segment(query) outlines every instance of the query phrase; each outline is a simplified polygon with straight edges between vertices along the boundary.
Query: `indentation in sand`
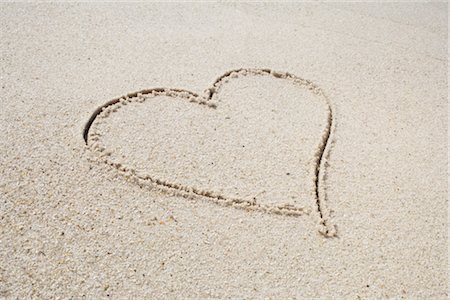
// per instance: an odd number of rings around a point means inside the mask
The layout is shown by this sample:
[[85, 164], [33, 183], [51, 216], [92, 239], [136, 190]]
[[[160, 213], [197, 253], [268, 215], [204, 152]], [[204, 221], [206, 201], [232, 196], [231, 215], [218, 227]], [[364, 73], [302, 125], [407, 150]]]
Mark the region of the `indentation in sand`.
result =
[[86, 125], [84, 138], [88, 147], [98, 155], [99, 160], [115, 168], [123, 175], [139, 184], [154, 187], [186, 197], [203, 197], [218, 204], [285, 215], [299, 216], [315, 211], [319, 217], [320, 232], [326, 236], [333, 236], [337, 233], [331, 222], [326, 202], [325, 178], [327, 161], [334, 128], [334, 119], [330, 102], [320, 89], [311, 82], [290, 74], [263, 69], [241, 69], [228, 72], [222, 76], [202, 96], [182, 89], [160, 88], [145, 90], [112, 100], [96, 110]]

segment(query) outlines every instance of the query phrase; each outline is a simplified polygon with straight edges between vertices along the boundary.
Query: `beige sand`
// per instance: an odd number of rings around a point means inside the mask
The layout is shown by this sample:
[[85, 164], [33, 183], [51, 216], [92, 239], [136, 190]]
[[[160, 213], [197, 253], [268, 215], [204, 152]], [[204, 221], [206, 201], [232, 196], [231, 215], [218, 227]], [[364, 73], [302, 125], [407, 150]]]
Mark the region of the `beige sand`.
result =
[[423, 298], [444, 299], [448, 292], [447, 193], [447, 3], [420, 4], [139, 4], [53, 5], [1, 4], [1, 83], [0, 196], [0, 298], [45, 298], [236, 298]]

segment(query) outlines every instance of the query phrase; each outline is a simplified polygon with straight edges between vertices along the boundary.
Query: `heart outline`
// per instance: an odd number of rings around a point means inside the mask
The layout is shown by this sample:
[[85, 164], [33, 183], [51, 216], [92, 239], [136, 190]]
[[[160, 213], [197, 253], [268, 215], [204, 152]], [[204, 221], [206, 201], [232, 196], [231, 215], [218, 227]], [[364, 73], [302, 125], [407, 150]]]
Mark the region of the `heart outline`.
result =
[[223, 84], [229, 78], [240, 76], [271, 76], [275, 78], [288, 80], [295, 85], [306, 88], [325, 102], [327, 113], [327, 122], [314, 157], [315, 161], [314, 182], [317, 211], [319, 215], [319, 232], [326, 237], [333, 237], [337, 236], [336, 226], [330, 221], [330, 212], [326, 204], [327, 195], [325, 186], [326, 170], [335, 128], [335, 121], [331, 103], [320, 88], [310, 81], [286, 72], [279, 72], [268, 69], [241, 68], [229, 71], [218, 77], [210, 88], [206, 89], [203, 95], [182, 89], [168, 88], [156, 88], [143, 90], [110, 100], [95, 110], [85, 125], [83, 133], [83, 138], [87, 146], [101, 157], [104, 162], [114, 167], [131, 179], [142, 185], [149, 184], [165, 191], [185, 197], [205, 197], [211, 199], [216, 203], [226, 206], [232, 206], [249, 210], [257, 210], [266, 212], [292, 216], [298, 216], [309, 213], [307, 209], [295, 207], [291, 205], [272, 206], [257, 204], [249, 200], [229, 198], [215, 193], [161, 180], [147, 175], [142, 175], [131, 169], [121, 164], [108, 161], [106, 151], [98, 142], [99, 135], [91, 131], [95, 121], [98, 116], [106, 117], [115, 110], [112, 106], [128, 102], [135, 98], [143, 102], [148, 95], [152, 97], [162, 95], [171, 97], [184, 98], [188, 101], [216, 109], [217, 105], [213, 100], [214, 96], [218, 94]]

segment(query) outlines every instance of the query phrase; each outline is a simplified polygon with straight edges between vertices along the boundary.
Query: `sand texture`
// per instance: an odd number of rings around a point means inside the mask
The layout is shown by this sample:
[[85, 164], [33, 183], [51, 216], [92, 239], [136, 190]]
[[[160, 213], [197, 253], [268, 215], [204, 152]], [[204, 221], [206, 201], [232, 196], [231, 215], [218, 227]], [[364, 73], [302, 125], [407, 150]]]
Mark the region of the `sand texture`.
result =
[[0, 299], [142, 299], [310, 299], [448, 298], [448, 200], [447, 3], [323, 4], [108, 4], [0, 4], [1, 41], [0, 238]]

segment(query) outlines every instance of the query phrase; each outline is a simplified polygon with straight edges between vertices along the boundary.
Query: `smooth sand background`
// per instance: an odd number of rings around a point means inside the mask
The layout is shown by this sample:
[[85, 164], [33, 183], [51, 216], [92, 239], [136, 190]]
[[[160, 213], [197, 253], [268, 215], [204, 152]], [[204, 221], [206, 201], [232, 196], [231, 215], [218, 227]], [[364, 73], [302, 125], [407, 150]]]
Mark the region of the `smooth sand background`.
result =
[[[1, 121], [0, 156], [0, 298], [127, 298], [325, 298], [446, 298], [448, 289], [447, 188], [447, 4], [348, 4], [169, 4], [128, 5], [124, 4], [60, 5], [0, 4]], [[338, 227], [338, 238], [325, 238], [318, 233], [313, 217], [290, 218], [224, 207], [202, 200], [189, 200], [142, 188], [126, 181], [113, 170], [94, 161], [82, 138], [83, 126], [95, 109], [114, 97], [150, 87], [178, 87], [201, 93], [223, 72], [242, 67], [268, 68], [289, 72], [310, 80], [322, 88], [336, 107], [336, 140], [330, 158], [327, 185], [333, 220]]]

